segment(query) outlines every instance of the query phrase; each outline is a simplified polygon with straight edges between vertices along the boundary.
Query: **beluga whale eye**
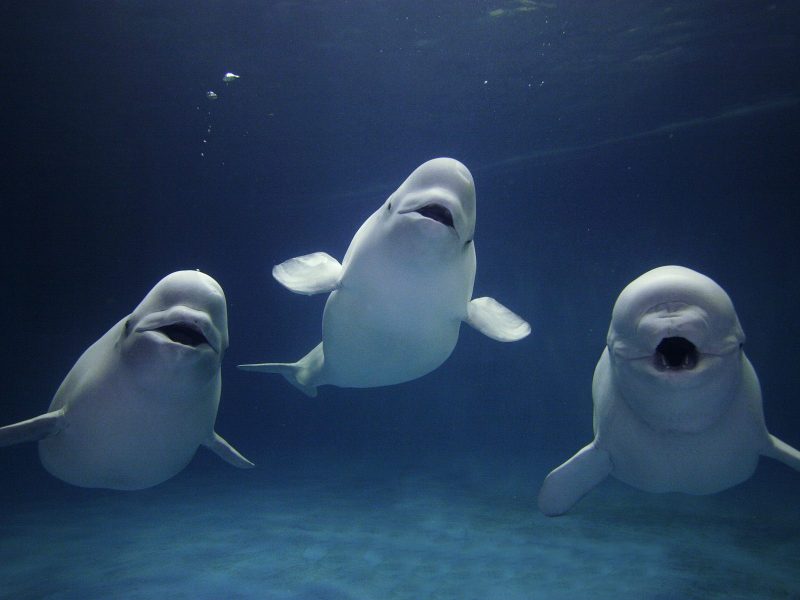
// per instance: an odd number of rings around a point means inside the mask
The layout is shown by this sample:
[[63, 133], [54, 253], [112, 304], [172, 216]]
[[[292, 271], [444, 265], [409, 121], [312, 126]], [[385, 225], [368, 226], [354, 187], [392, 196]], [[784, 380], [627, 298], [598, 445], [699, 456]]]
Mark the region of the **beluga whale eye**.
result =
[[444, 206], [437, 204], [430, 204], [420, 208], [415, 211], [425, 217], [437, 221], [450, 228], [454, 228], [453, 218], [451, 212]]
[[657, 370], [661, 371], [672, 370], [692, 370], [697, 366], [699, 359], [699, 354], [695, 345], [687, 339], [682, 337], [669, 337], [663, 339], [657, 347], [654, 356], [654, 364]]

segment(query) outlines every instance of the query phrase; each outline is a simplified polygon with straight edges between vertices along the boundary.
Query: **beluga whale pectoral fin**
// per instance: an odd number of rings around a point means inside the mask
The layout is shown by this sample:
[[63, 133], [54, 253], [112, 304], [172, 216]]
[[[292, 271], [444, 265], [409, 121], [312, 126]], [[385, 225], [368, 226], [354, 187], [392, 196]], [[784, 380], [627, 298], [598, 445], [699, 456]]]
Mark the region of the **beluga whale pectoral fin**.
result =
[[607, 451], [599, 449], [593, 441], [566, 462], [548, 474], [541, 488], [538, 499], [538, 504], [541, 512], [547, 516], [558, 516], [564, 514], [585, 495], [605, 479], [612, 472], [613, 466], [610, 455]]
[[767, 447], [762, 453], [763, 455], [779, 461], [796, 470], [800, 471], [800, 451], [789, 445], [773, 435], [769, 434], [769, 443]]
[[308, 295], [331, 292], [338, 287], [342, 272], [342, 265], [335, 259], [323, 251], [314, 253], [293, 258], [276, 265], [272, 272], [273, 277], [286, 288], [296, 293]]
[[47, 438], [56, 434], [65, 427], [65, 409], [61, 408], [21, 422], [2, 427], [0, 427], [0, 447], [12, 445], [27, 442], [38, 441]]
[[253, 468], [255, 465], [241, 454], [216, 432], [213, 430], [211, 436], [202, 444], [228, 463], [238, 468]]
[[521, 340], [531, 333], [531, 327], [526, 321], [509, 309], [491, 297], [482, 297], [471, 300], [467, 307], [467, 323], [485, 335], [495, 340], [503, 342], [511, 342]]

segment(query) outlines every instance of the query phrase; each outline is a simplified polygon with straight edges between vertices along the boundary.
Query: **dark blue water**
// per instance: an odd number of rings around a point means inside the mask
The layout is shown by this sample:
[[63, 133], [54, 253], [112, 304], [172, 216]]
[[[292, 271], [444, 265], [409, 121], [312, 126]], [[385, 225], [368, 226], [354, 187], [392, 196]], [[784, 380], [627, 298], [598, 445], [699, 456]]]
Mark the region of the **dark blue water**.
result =
[[[2, 9], [4, 155], [2, 176], [3, 378], [0, 424], [40, 415], [79, 354], [133, 307], [163, 275], [196, 267], [218, 279], [228, 298], [231, 344], [223, 368], [223, 393], [216, 429], [257, 465], [256, 471], [235, 471], [202, 448], [187, 470], [152, 490], [126, 493], [73, 488], [45, 474], [32, 443], [0, 451], [0, 596], [10, 598], [267, 598], [271, 599], [510, 598], [787, 598], [800, 596], [800, 474], [764, 459], [752, 480], [715, 496], [650, 495], [607, 480], [563, 519], [546, 519], [535, 508], [542, 477], [592, 438], [591, 375], [604, 344], [614, 298], [629, 281], [655, 266], [681, 263], [720, 282], [734, 300], [763, 389], [769, 431], [800, 447], [797, 299], [800, 295], [800, 64], [797, 60], [800, 11], [794, 2], [533, 2], [325, 2], [279, 2], [137, 2], [32, 3]], [[436, 156], [453, 156], [471, 168], [478, 193], [476, 296], [492, 295], [530, 321], [534, 333], [516, 344], [498, 344], [464, 326], [452, 357], [434, 373], [404, 385], [372, 389], [322, 388], [316, 399], [306, 398], [280, 378], [242, 373], [234, 365], [259, 360], [296, 360], [318, 342], [324, 298], [293, 295], [270, 278], [272, 264], [321, 249], [341, 260], [355, 230], [419, 164]], [[231, 85], [220, 80], [228, 70], [242, 77]]]

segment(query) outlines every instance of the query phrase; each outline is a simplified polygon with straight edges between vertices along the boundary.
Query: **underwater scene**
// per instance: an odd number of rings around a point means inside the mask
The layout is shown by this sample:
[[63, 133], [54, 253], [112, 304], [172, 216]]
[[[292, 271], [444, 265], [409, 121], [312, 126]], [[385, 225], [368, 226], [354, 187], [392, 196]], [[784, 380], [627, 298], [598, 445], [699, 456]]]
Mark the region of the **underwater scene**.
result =
[[438, 600], [800, 598], [800, 322], [800, 4], [789, 0], [469, 0], [203, 0], [192, 2], [21, 2], [3, 8], [5, 158], [2, 181], [2, 398], [0, 404], [0, 599], [77, 599]]

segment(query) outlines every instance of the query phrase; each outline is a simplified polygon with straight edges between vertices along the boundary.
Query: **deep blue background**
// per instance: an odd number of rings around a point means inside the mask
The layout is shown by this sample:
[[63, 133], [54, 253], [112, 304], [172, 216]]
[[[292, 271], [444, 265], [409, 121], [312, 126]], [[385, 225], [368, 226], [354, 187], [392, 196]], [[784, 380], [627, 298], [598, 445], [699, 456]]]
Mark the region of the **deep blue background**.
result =
[[[713, 277], [731, 294], [748, 337], [747, 351], [762, 380], [768, 426], [778, 436], [800, 447], [797, 299], [800, 293], [799, 47], [800, 7], [791, 0], [772, 2], [657, 1], [309, 2], [34, 2], [2, 9], [4, 168], [2, 178], [2, 387], [0, 423], [14, 422], [44, 412], [59, 383], [83, 350], [136, 305], [156, 281], [173, 270], [197, 267], [218, 279], [228, 295], [231, 340], [217, 430], [264, 469], [289, 456], [324, 451], [344, 457], [382, 454], [414, 461], [445, 452], [523, 461], [541, 452], [564, 458], [591, 438], [591, 380], [617, 293], [636, 276], [660, 264], [683, 264]], [[476, 295], [492, 295], [532, 322], [533, 334], [521, 343], [501, 345], [465, 327], [453, 356], [438, 371], [406, 385], [370, 390], [324, 389], [310, 401], [279, 378], [237, 372], [237, 362], [298, 359], [318, 342], [324, 298], [293, 296], [269, 278], [273, 263], [321, 249], [341, 259], [356, 228], [419, 163], [437, 156], [457, 157], [474, 172], [478, 198]], [[0, 452], [0, 473], [40, 472], [33, 444]], [[220, 82], [226, 70], [242, 75], [232, 86]], [[216, 103], [205, 99], [208, 89], [220, 94]]]

